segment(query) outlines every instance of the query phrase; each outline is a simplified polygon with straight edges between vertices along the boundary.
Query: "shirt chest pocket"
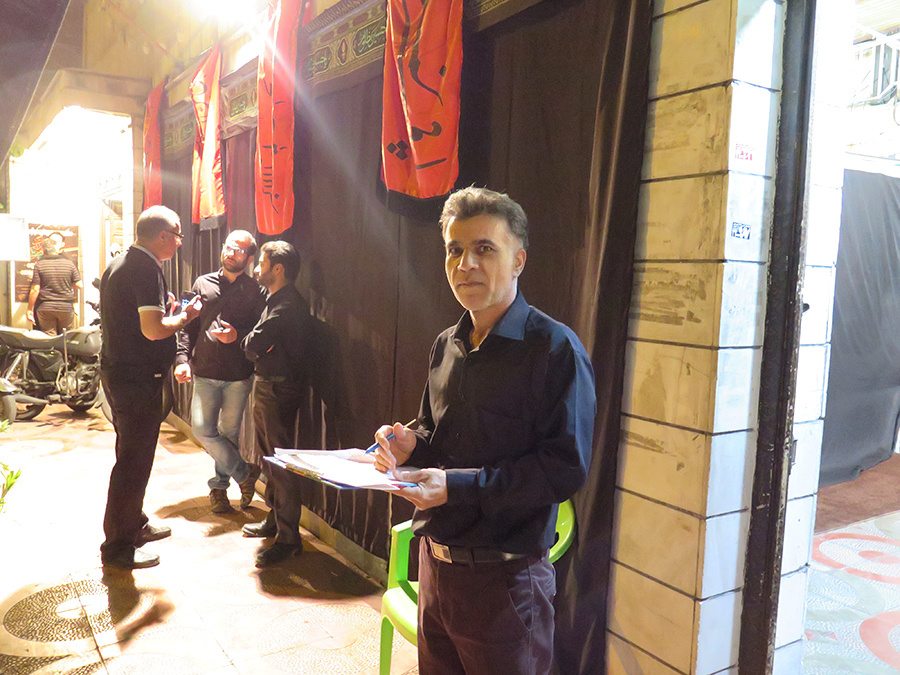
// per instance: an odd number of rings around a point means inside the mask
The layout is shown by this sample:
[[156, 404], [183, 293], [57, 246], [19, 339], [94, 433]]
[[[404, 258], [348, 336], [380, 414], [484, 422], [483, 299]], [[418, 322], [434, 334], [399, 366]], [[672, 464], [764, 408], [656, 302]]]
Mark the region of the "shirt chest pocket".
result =
[[472, 439], [475, 451], [483, 465], [492, 465], [507, 459], [522, 457], [530, 451], [530, 423], [524, 418], [511, 416], [491, 409], [480, 408], [475, 415], [476, 425], [474, 430], [476, 438]]

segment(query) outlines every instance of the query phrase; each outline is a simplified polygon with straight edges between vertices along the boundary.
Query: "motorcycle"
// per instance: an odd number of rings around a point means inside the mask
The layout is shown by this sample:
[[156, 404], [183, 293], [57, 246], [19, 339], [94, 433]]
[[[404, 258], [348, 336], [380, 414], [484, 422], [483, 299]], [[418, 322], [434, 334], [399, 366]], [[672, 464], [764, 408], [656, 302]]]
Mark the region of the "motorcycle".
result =
[[38, 331], [0, 326], [0, 400], [0, 405], [9, 405], [3, 390], [3, 380], [15, 389], [16, 420], [29, 420], [35, 417], [50, 403], [64, 403], [74, 411], [83, 412], [105, 402], [100, 380], [101, 333], [98, 327], [77, 328], [54, 337]]

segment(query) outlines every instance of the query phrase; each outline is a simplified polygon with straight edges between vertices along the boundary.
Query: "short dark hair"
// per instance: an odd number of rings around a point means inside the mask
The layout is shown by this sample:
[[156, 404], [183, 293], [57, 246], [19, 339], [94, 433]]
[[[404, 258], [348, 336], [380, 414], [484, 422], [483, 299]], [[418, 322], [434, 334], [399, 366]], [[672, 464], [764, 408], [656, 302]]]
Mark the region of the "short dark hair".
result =
[[147, 241], [153, 240], [161, 232], [167, 230], [174, 230], [180, 226], [180, 219], [176, 212], [169, 208], [161, 205], [154, 205], [143, 211], [139, 217], [135, 225], [135, 233], [137, 238]]
[[249, 244], [245, 252], [248, 258], [254, 256], [258, 249], [256, 240], [250, 232], [246, 230], [233, 230], [228, 236], [236, 234], [240, 234], [242, 238], [246, 238], [249, 240]]
[[266, 255], [271, 267], [277, 264], [281, 264], [284, 269], [285, 277], [289, 282], [294, 283], [299, 273], [301, 260], [299, 254], [293, 245], [283, 240], [277, 240], [264, 243], [260, 248], [261, 253]]
[[446, 230], [452, 220], [466, 220], [481, 215], [487, 215], [496, 216], [504, 219], [513, 235], [519, 239], [523, 249], [528, 249], [528, 228], [527, 217], [521, 206], [504, 193], [500, 193], [484, 188], [478, 188], [473, 186], [461, 189], [451, 194], [445, 202], [440, 219], [442, 233], [446, 233]]

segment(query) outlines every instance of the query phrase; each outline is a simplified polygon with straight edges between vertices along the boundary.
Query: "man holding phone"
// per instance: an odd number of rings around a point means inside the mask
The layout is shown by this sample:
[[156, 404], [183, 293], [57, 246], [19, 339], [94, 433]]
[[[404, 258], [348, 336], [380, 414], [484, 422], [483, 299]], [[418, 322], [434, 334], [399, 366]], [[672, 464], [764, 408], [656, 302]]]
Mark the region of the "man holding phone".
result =
[[260, 466], [244, 461], [240, 453], [240, 430], [245, 407], [252, 386], [253, 364], [245, 357], [240, 342], [255, 326], [265, 304], [265, 295], [257, 283], [244, 273], [256, 253], [256, 243], [249, 231], [235, 230], [227, 238], [221, 252], [221, 267], [218, 271], [198, 277], [191, 290], [182, 300], [183, 305], [196, 295], [202, 299], [203, 307], [198, 319], [179, 334], [175, 373], [177, 382], [194, 382], [191, 410], [192, 429], [206, 451], [214, 459], [214, 475], [208, 482], [210, 503], [214, 514], [234, 511], [227, 497], [227, 489], [232, 478], [240, 488], [240, 505], [242, 509], [249, 507], [254, 495], [256, 482], [260, 474]]
[[124, 569], [146, 568], [158, 564], [159, 556], [140, 550], [143, 544], [170, 536], [170, 527], [151, 525], [143, 509], [143, 501], [152, 468], [162, 418], [162, 391], [164, 379], [172, 364], [176, 350], [175, 334], [199, 315], [202, 308], [200, 298], [195, 298], [180, 314], [172, 315], [172, 305], [162, 268], [163, 262], [172, 258], [181, 244], [182, 235], [179, 216], [166, 206], [153, 206], [142, 212], [135, 225], [136, 241], [126, 252], [114, 259], [103, 273], [100, 283], [102, 329], [101, 380], [111, 410], [116, 433], [115, 460], [111, 473], [103, 526], [106, 539], [101, 546], [102, 565]]

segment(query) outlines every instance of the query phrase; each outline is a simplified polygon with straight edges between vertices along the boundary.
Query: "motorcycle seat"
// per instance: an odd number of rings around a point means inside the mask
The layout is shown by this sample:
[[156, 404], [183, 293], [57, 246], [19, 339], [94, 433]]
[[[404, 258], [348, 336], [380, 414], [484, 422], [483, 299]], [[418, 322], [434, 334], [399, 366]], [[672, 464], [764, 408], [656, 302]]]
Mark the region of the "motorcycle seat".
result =
[[41, 331], [35, 330], [26, 330], [13, 328], [4, 326], [0, 326], [0, 341], [11, 347], [23, 349], [56, 349], [61, 350], [63, 346], [64, 335], [49, 335]]

